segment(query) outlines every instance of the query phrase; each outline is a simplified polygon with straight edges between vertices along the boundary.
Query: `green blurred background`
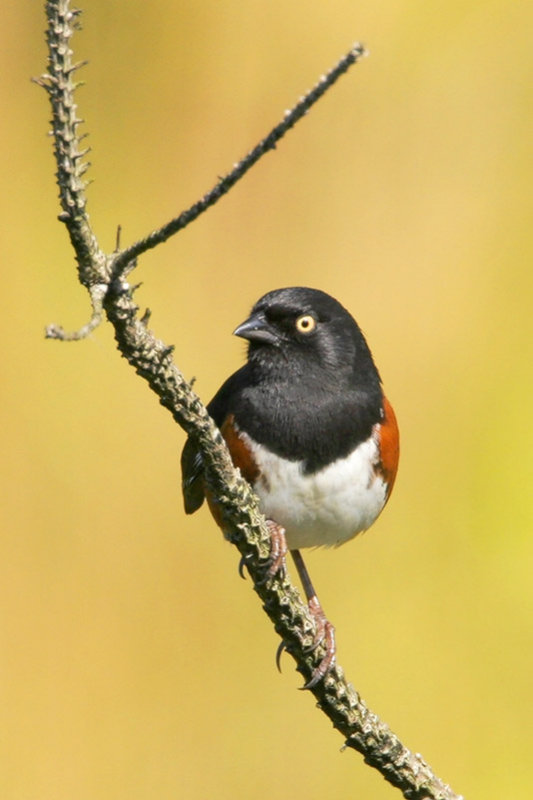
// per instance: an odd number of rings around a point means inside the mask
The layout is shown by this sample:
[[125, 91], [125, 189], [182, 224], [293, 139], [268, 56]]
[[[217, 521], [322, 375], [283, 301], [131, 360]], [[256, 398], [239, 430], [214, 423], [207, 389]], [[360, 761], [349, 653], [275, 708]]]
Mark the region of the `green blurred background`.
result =
[[[373, 531], [339, 551], [311, 552], [307, 561], [325, 608], [338, 630], [339, 660], [370, 706], [459, 793], [482, 798], [531, 797], [532, 571], [532, 347], [531, 113], [533, 6], [525, 2], [399, 2], [376, 0], [315, 2], [87, 0], [75, 56], [90, 59], [78, 99], [93, 149], [88, 211], [103, 247], [112, 250], [118, 222], [127, 244], [190, 205], [242, 156], [357, 38], [371, 51], [231, 194], [175, 239], [143, 258], [135, 278], [144, 282], [137, 298], [153, 310], [153, 330], [176, 349], [177, 362], [206, 401], [243, 358], [244, 348], [230, 333], [263, 291], [302, 283], [329, 291], [353, 312], [369, 339], [401, 424], [402, 464], [392, 501]], [[78, 345], [44, 341], [42, 328], [50, 321], [77, 328], [89, 318], [88, 298], [78, 284], [65, 230], [59, 223], [46, 96], [28, 80], [45, 69], [44, 14], [39, 1], [2, 3], [1, 249], [3, 266], [2, 361], [2, 532], [0, 548], [0, 796], [9, 800], [146, 800], [154, 798], [392, 798], [395, 792], [353, 752], [339, 753], [342, 741], [305, 692], [288, 656], [281, 677], [273, 666], [277, 640], [249, 584], [237, 576], [238, 554], [221, 537], [206, 510], [187, 520], [181, 510], [178, 455], [185, 436], [116, 351], [107, 325]]]

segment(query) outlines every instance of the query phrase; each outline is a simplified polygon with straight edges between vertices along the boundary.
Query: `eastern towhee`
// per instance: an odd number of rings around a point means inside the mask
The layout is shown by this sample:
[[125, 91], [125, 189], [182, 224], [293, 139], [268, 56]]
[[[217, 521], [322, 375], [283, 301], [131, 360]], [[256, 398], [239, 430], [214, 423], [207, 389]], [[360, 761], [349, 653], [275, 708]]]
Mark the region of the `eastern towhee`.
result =
[[[300, 554], [300, 547], [338, 546], [370, 527], [385, 506], [394, 483], [399, 455], [399, 436], [395, 415], [382, 390], [381, 379], [364, 336], [354, 319], [338, 301], [320, 290], [296, 287], [270, 291], [255, 304], [248, 319], [236, 328], [234, 334], [248, 340], [248, 361], [222, 385], [207, 408], [225, 438], [234, 463], [253, 487], [273, 536], [273, 574], [283, 562], [285, 550], [290, 549], [316, 623], [315, 645], [323, 641], [327, 653], [306, 686], [314, 686], [335, 663], [334, 628], [324, 615]], [[183, 490], [186, 514], [194, 513], [202, 504], [205, 496], [202, 459], [192, 438], [187, 441], [182, 454]]]

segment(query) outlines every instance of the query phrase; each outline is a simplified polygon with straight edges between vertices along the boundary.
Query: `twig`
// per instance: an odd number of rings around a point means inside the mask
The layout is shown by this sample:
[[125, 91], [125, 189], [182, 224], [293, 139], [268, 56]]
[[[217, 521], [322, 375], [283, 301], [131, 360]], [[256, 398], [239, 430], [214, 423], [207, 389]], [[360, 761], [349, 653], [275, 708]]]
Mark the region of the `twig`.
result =
[[121, 269], [127, 262], [168, 239], [193, 221], [229, 191], [263, 155], [275, 148], [277, 143], [310, 109], [337, 80], [343, 74], [365, 54], [364, 47], [357, 42], [327, 74], [323, 75], [315, 86], [300, 99], [296, 105], [285, 113], [284, 117], [242, 160], [235, 164], [232, 170], [220, 179], [214, 187], [199, 201], [160, 228], [116, 255], [113, 265], [113, 276], [119, 275]]
[[45, 338], [56, 339], [63, 341], [77, 341], [88, 337], [93, 330], [101, 324], [103, 312], [103, 301], [108, 290], [108, 284], [96, 284], [89, 289], [92, 307], [92, 314], [90, 320], [78, 330], [69, 332], [65, 331], [62, 326], [52, 323], [45, 327]]
[[[266, 611], [306, 681], [310, 678], [323, 656], [322, 648], [312, 649], [314, 622], [296, 590], [285, 574], [264, 583], [264, 565], [270, 550], [269, 533], [251, 488], [234, 468], [222, 437], [203, 405], [172, 361], [172, 349], [156, 338], [147, 328], [148, 312], [140, 320], [131, 289], [123, 278], [135, 265], [135, 257], [182, 228], [225, 193], [252, 164], [278, 140], [362, 53], [361, 47], [354, 48], [287, 116], [284, 121], [202, 200], [166, 226], [124, 251], [105, 256], [90, 227], [86, 210], [83, 155], [77, 130], [80, 121], [76, 115], [70, 41], [78, 13], [70, 10], [68, 0], [49, 0], [46, 4], [48, 24], [49, 72], [37, 81], [47, 90], [52, 105], [54, 146], [62, 211], [60, 218], [66, 224], [77, 259], [80, 281], [89, 289], [93, 308], [92, 320], [80, 331], [69, 335], [57, 327], [47, 329], [52, 338], [81, 338], [97, 325], [103, 309], [113, 326], [119, 350], [156, 393], [162, 405], [169, 409], [177, 423], [197, 440], [204, 458], [207, 479], [212, 493], [218, 501], [225, 534], [238, 548]], [[362, 753], [366, 762], [375, 768], [409, 800], [461, 800], [432, 771], [419, 755], [411, 753], [376, 715], [372, 713], [344, 677], [342, 669], [338, 665], [312, 690], [322, 710], [344, 736], [346, 745]]]

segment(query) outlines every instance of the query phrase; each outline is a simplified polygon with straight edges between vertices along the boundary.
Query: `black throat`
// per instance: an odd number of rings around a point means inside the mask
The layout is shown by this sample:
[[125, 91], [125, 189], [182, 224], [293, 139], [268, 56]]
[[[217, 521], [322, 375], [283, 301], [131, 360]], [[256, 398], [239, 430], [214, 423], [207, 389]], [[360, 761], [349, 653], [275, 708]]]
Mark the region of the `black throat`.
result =
[[301, 363], [286, 359], [283, 352], [269, 353], [266, 359], [259, 353], [250, 353], [250, 360], [242, 371], [247, 374], [234, 398], [233, 411], [238, 426], [255, 440], [279, 456], [302, 463], [306, 474], [317, 472], [335, 460], [346, 457], [356, 447], [370, 437], [373, 426], [382, 419], [383, 396], [379, 376], [369, 352], [363, 353], [357, 364], [345, 369], [327, 371], [320, 364], [307, 360]]

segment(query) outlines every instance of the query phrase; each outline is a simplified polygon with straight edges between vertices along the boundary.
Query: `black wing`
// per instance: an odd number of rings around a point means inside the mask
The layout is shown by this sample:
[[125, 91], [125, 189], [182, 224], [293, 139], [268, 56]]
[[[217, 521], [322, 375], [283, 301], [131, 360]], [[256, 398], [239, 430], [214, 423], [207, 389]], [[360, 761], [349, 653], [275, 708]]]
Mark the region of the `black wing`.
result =
[[[205, 497], [203, 475], [204, 469], [202, 456], [194, 439], [188, 437], [181, 454], [182, 488], [185, 512], [190, 515], [200, 508]], [[247, 365], [244, 365], [241, 369], [228, 378], [208, 405], [207, 410], [220, 429], [226, 417], [231, 411], [234, 399], [239, 390], [247, 383], [246, 378]]]

